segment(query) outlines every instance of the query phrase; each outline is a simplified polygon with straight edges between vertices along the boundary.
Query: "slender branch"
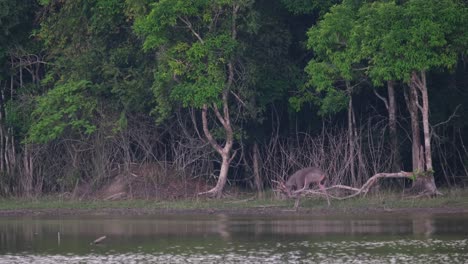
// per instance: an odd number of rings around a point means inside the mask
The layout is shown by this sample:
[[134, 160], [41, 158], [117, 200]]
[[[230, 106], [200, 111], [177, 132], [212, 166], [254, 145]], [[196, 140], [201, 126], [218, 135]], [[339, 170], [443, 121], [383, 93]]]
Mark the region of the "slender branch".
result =
[[202, 116], [203, 130], [207, 139], [212, 146], [218, 153], [222, 155], [223, 153], [223, 151], [219, 144], [216, 141], [211, 133], [208, 128], [207, 113], [208, 108], [206, 104], [204, 104], [202, 108]]
[[416, 104], [420, 111], [423, 112], [423, 108], [417, 100], [416, 103]]
[[231, 95], [232, 93], [236, 99], [245, 107], [246, 107], [246, 103], [235, 93], [232, 91], [230, 91]]
[[236, 24], [237, 14], [239, 10], [240, 6], [241, 5], [234, 5], [233, 8], [232, 25], [232, 39], [236, 39], [237, 35]]
[[458, 117], [458, 115], [456, 115], [456, 113], [460, 107], [462, 105], [458, 104], [456, 108], [452, 114], [448, 119], [437, 124], [433, 125], [433, 128], [435, 128], [439, 126], [443, 125], [450, 122], [454, 117]]
[[201, 43], [204, 44], [204, 41], [198, 33], [194, 30], [192, 25], [190, 21], [186, 18], [179, 16], [178, 18], [184, 23]]
[[229, 158], [229, 163], [233, 162], [232, 161], [236, 156], [238, 151], [236, 150], [235, 150], [232, 155], [230, 159]]
[[216, 13], [215, 13], [213, 18], [209, 26], [208, 27], [209, 32], [213, 32], [214, 29], [217, 24], [218, 19], [220, 15], [221, 15], [223, 10], [220, 8], [218, 8]]
[[194, 111], [195, 112], [194, 108], [193, 107], [189, 109], [190, 113], [191, 120], [195, 129], [195, 131], [199, 139], [202, 140], [202, 138], [199, 131], [195, 115]]
[[217, 103], [213, 103], [213, 107], [215, 114], [220, 122], [223, 126], [224, 127], [226, 127], [226, 123], [224, 118], [222, 116], [216, 104]]
[[228, 90], [227, 90], [225, 91], [224, 91], [222, 96], [223, 102], [223, 109], [224, 115], [225, 125], [226, 129], [228, 126], [230, 129], [230, 116], [228, 102]]
[[374, 93], [379, 99], [383, 101], [387, 110], [389, 109], [389, 107], [387, 99], [380, 95], [376, 90], [377, 89], [373, 89]]

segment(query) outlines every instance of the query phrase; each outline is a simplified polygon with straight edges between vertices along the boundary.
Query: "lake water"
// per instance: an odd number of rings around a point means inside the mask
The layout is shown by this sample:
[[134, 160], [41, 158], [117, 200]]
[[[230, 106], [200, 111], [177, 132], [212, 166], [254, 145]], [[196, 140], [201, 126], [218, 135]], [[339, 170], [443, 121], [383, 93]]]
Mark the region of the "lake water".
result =
[[[42, 217], [0, 218], [0, 263], [263, 263], [442, 263], [468, 263], [468, 214], [388, 214], [384, 217], [367, 215], [363, 216], [326, 216], [316, 217], [309, 215], [277, 216], [212, 214], [214, 215], [170, 215], [127, 217], [92, 216], [88, 217]], [[101, 245], [91, 244], [94, 240], [102, 236], [107, 236]]]

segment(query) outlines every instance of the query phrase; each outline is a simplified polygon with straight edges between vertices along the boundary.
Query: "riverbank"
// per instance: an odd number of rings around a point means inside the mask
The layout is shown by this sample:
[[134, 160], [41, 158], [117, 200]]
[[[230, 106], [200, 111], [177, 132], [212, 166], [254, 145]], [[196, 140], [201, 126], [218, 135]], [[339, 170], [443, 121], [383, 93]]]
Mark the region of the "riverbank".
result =
[[90, 215], [133, 216], [137, 215], [174, 214], [216, 214], [220, 213], [233, 214], [257, 214], [261, 215], [282, 214], [288, 215], [293, 214], [329, 215], [338, 214], [374, 214], [397, 213], [468, 213], [468, 190], [464, 189], [443, 190], [444, 195], [434, 198], [412, 198], [404, 197], [399, 193], [387, 192], [345, 200], [332, 200], [331, 206], [327, 206], [327, 202], [320, 198], [302, 198], [299, 210], [293, 211], [294, 201], [276, 199], [267, 194], [267, 198], [259, 199], [252, 195], [245, 194], [234, 197], [219, 199], [203, 198], [166, 201], [144, 200], [126, 200], [114, 201], [92, 200], [77, 200], [65, 199], [58, 196], [51, 196], [34, 199], [14, 198], [0, 199], [0, 217], [9, 216], [29, 216]]

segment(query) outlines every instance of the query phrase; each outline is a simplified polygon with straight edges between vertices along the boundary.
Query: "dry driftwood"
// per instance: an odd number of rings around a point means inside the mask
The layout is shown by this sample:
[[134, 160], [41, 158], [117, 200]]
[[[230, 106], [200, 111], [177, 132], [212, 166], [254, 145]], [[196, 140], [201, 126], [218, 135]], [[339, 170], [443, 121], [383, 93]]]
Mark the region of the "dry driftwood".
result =
[[356, 192], [352, 194], [344, 197], [336, 197], [336, 199], [342, 200], [350, 198], [357, 196], [361, 194], [367, 194], [367, 193], [372, 185], [374, 185], [379, 179], [384, 178], [406, 178], [411, 179], [409, 178], [413, 177], [413, 173], [404, 171], [400, 171], [400, 172], [391, 173], [387, 173], [383, 172], [382, 173], [378, 173], [371, 177], [363, 184], [361, 188], [354, 188], [349, 186], [343, 185], [336, 185], [328, 187], [327, 189], [335, 189], [333, 188], [344, 189], [354, 191]]
[[[379, 173], [374, 175], [370, 178], [363, 184], [361, 188], [357, 188], [345, 185], [335, 185], [327, 187], [326, 190], [337, 189], [343, 189], [355, 192], [353, 194], [342, 197], [333, 196], [329, 194], [327, 195], [334, 199], [341, 200], [348, 199], [357, 196], [361, 194], [366, 194], [369, 190], [379, 179], [384, 178], [411, 178], [414, 173], [401, 171], [397, 173]], [[294, 193], [298, 199], [298, 196], [316, 195], [320, 195], [323, 196], [327, 194], [320, 191], [320, 192], [315, 190], [305, 189], [307, 190], [302, 190], [294, 192]], [[281, 182], [277, 182], [279, 191], [285, 193], [285, 185]]]

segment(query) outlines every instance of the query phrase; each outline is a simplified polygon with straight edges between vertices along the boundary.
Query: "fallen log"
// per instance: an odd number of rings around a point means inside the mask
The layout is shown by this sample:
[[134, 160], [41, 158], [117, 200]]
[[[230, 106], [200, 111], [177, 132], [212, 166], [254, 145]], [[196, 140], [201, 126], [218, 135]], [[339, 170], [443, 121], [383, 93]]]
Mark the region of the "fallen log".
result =
[[[334, 199], [341, 200], [348, 199], [357, 196], [361, 194], [366, 194], [369, 190], [379, 179], [386, 178], [405, 178], [412, 179], [414, 173], [401, 171], [396, 173], [379, 173], [374, 175], [370, 178], [363, 184], [361, 188], [357, 188], [345, 185], [335, 185], [327, 187], [326, 190], [337, 189], [343, 189], [348, 190], [356, 192], [345, 197], [340, 197], [328, 195]], [[318, 194], [323, 195], [323, 194], [313, 190], [305, 190], [298, 193], [302, 196], [310, 194], [316, 195]]]

